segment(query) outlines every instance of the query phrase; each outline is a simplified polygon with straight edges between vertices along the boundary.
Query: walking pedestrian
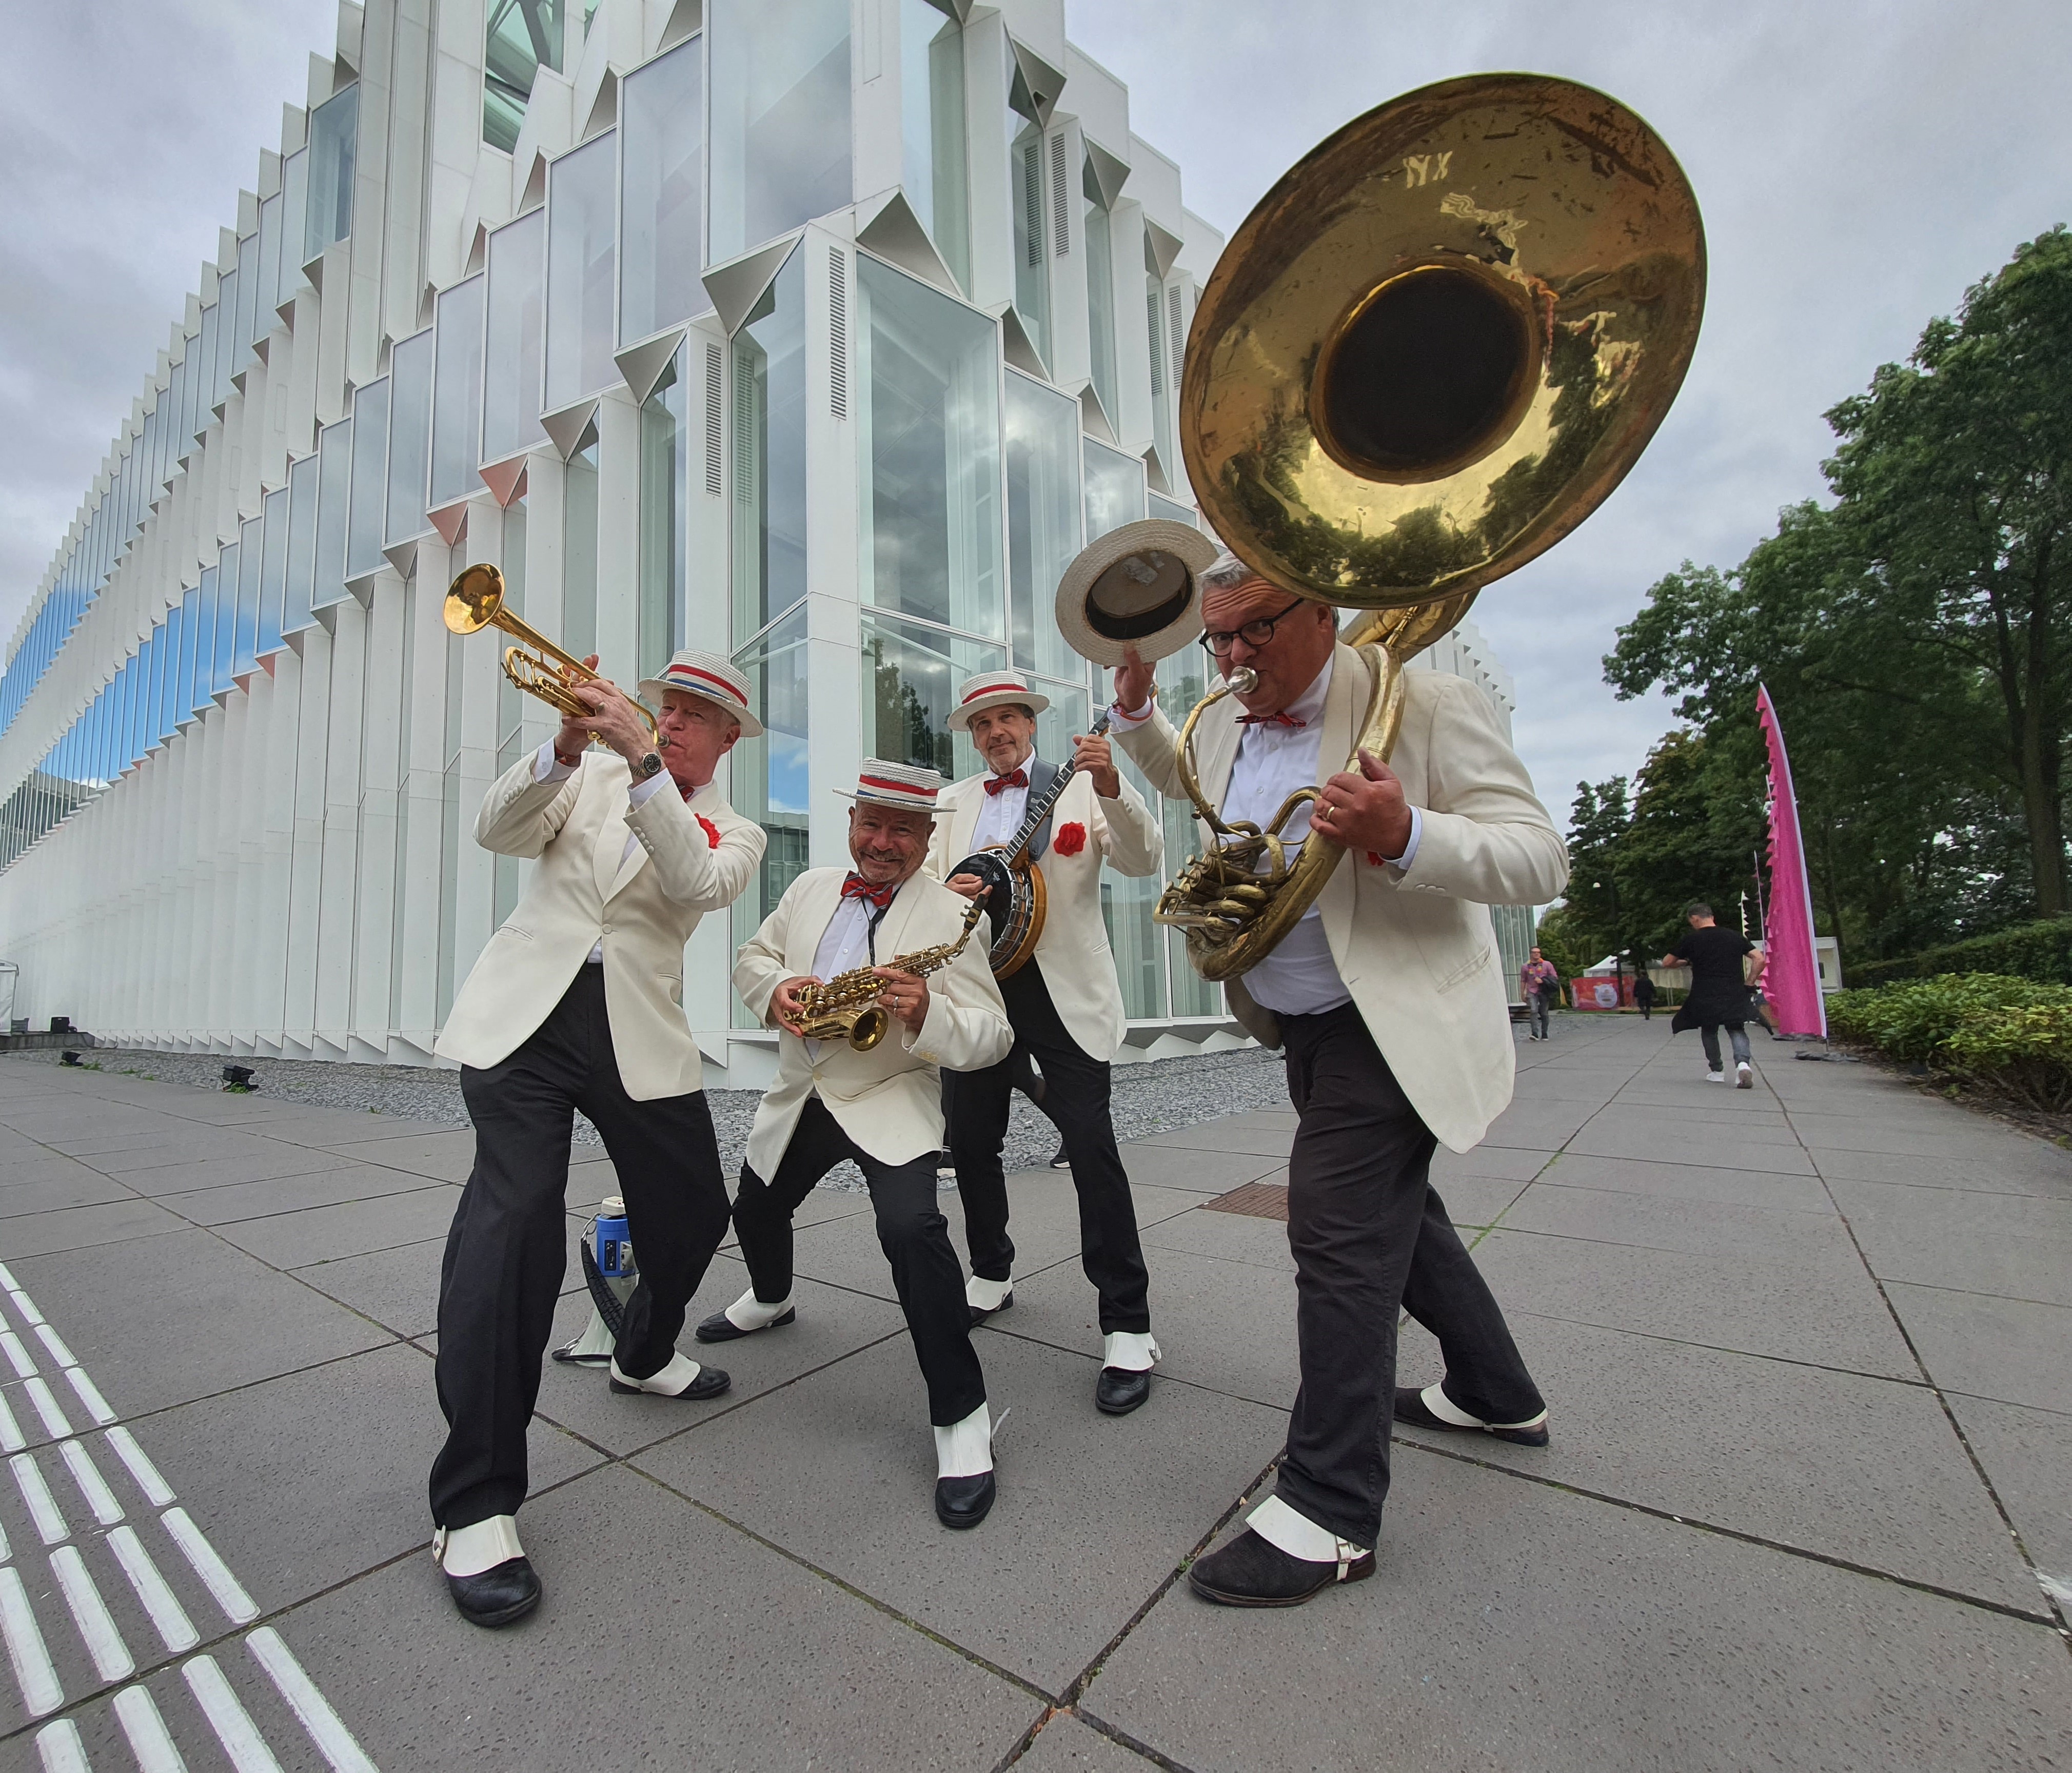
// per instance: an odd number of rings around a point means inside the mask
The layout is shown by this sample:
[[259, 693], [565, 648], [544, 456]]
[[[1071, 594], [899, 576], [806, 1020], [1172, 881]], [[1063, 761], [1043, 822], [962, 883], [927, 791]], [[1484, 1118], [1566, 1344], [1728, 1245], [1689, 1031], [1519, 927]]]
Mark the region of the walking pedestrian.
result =
[[1651, 1014], [1656, 998], [1656, 988], [1645, 965], [1638, 969], [1634, 987], [1634, 1004], [1640, 1009], [1644, 1021], [1651, 1021]]
[[1531, 948], [1528, 961], [1521, 970], [1521, 984], [1528, 1013], [1529, 1022], [1528, 1039], [1537, 1042], [1550, 1036], [1549, 1012], [1553, 1001], [1559, 996], [1560, 983], [1558, 972], [1537, 945]]
[[1754, 953], [1754, 979], [1760, 980], [1765, 960], [1754, 944], [1737, 933], [1717, 928], [1712, 907], [1701, 902], [1692, 904], [1686, 913], [1689, 928], [1663, 959], [1663, 965], [1688, 965], [1693, 978], [1689, 996], [1671, 1022], [1672, 1035], [1693, 1026], [1699, 1028], [1708, 1065], [1707, 1082], [1725, 1084], [1718, 1037], [1721, 1026], [1728, 1031], [1736, 1063], [1736, 1088], [1745, 1089], [1753, 1087], [1750, 1048], [1745, 1030], [1750, 987], [1745, 957]]

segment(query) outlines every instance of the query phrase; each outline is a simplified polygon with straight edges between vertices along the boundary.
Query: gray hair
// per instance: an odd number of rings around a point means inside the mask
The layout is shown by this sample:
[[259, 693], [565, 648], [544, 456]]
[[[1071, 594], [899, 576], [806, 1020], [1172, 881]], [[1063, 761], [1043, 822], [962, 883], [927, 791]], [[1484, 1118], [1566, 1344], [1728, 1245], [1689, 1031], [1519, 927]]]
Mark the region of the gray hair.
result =
[[1227, 548], [1220, 550], [1214, 562], [1198, 575], [1198, 582], [1203, 592], [1230, 589], [1260, 576]]

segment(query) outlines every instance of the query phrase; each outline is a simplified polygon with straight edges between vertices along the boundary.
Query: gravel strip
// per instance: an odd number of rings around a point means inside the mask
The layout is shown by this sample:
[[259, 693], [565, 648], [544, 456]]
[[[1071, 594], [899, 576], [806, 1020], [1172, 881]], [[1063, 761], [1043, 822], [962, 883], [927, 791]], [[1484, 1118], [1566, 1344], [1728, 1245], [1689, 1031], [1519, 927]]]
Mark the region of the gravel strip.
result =
[[[87, 1065], [167, 1084], [219, 1091], [225, 1063], [249, 1066], [256, 1091], [270, 1099], [461, 1126], [469, 1122], [456, 1069], [294, 1060], [97, 1047], [87, 1055]], [[1288, 1106], [1285, 1073], [1278, 1055], [1253, 1047], [1114, 1067], [1111, 1113], [1118, 1140], [1125, 1141], [1197, 1125], [1227, 1113]], [[1045, 1166], [1061, 1144], [1056, 1129], [1026, 1097], [1015, 1096], [1002, 1162], [1009, 1171]], [[753, 1090], [713, 1089], [707, 1092], [726, 1174], [738, 1171], [760, 1093]], [[863, 1182], [852, 1165], [843, 1165], [821, 1186], [860, 1190]], [[574, 1137], [578, 1146], [601, 1146], [597, 1130], [579, 1116]], [[7, 1055], [18, 1062], [56, 1064], [56, 1051], [38, 1051]]]

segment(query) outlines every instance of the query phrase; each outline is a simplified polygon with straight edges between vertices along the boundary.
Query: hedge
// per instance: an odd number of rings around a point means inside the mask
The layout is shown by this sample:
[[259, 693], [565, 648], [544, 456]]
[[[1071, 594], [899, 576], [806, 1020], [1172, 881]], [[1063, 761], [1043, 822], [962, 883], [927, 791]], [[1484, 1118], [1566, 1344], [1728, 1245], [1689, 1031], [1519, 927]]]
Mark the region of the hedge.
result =
[[1852, 987], [1872, 987], [1901, 980], [1963, 973], [1985, 973], [2060, 984], [2072, 984], [2072, 916], [2037, 921], [1897, 959], [1856, 964], [1848, 969]]
[[1947, 974], [1840, 993], [1827, 1001], [1828, 1022], [1836, 1033], [1866, 1042], [1894, 1059], [1925, 1063], [1934, 1073], [2051, 1113], [2072, 1112], [2072, 985], [1984, 973]]

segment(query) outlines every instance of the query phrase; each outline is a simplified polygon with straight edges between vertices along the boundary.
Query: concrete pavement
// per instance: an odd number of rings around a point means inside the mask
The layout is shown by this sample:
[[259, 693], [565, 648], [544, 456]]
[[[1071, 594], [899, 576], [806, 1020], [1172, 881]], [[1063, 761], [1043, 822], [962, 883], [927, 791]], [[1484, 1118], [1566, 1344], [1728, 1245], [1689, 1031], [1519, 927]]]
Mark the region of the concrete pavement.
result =
[[[1567, 1017], [1547, 1046], [1521, 1046], [1518, 1099], [1478, 1150], [1435, 1167], [1552, 1406], [1553, 1445], [1537, 1452], [1458, 1437], [1403, 1437], [1374, 1581], [1288, 1613], [1236, 1613], [1198, 1604], [1179, 1578], [1269, 1470], [1295, 1383], [1292, 1273], [1281, 1224], [1212, 1204], [1245, 1185], [1281, 1180], [1293, 1115], [1244, 1113], [1128, 1146], [1166, 1361], [1147, 1407], [1115, 1421], [1091, 1407], [1100, 1344], [1067, 1178], [1038, 1171], [1015, 1179], [1016, 1306], [980, 1335], [1000, 1433], [1001, 1504], [978, 1532], [952, 1536], [934, 1522], [921, 1389], [862, 1197], [816, 1192], [801, 1216], [798, 1325], [724, 1351], [734, 1389], [712, 1407], [611, 1396], [600, 1373], [549, 1367], [524, 1529], [549, 1598], [531, 1622], [491, 1635], [457, 1620], [427, 1554], [423, 1476], [440, 1433], [429, 1360], [439, 1244], [470, 1158], [467, 1132], [10, 1061], [0, 1063], [0, 1767], [331, 1768], [2032, 1768], [2072, 1766], [2072, 1156], [1859, 1067], [1806, 1063], [1765, 1043], [1754, 1092], [1707, 1086], [1693, 1038], [1669, 1046], [1665, 1024]], [[594, 1161], [571, 1173], [571, 1238], [612, 1177]], [[715, 1310], [745, 1284], [723, 1253], [693, 1310]], [[1405, 1381], [1437, 1376], [1437, 1350], [1406, 1326]], [[572, 1263], [561, 1322], [572, 1335], [586, 1311]]]

